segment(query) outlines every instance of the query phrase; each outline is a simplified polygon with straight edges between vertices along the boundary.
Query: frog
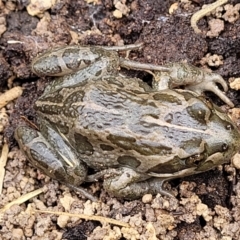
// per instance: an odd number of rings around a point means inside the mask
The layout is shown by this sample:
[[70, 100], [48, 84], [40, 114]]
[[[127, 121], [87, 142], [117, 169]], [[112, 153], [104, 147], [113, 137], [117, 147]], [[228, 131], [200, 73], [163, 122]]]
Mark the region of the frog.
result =
[[[35, 103], [34, 107], [38, 116], [39, 130], [26, 126], [19, 126], [15, 131], [15, 139], [33, 166], [39, 169], [52, 178], [79, 192], [94, 202], [96, 198], [82, 187], [81, 183], [102, 180], [103, 187], [111, 196], [130, 200], [140, 198], [145, 194], [160, 194], [172, 197], [172, 193], [164, 188], [164, 183], [170, 180], [204, 172], [230, 161], [231, 157], [238, 151], [240, 144], [240, 134], [236, 126], [227, 114], [219, 107], [203, 96], [203, 91], [212, 91], [231, 107], [233, 103], [218, 87], [216, 83], [220, 84], [225, 92], [228, 86], [220, 75], [208, 72], [187, 63], [170, 63], [163, 66], [139, 62], [121, 57], [119, 51], [135, 49], [142, 45], [134, 45], [117, 47], [87, 46], [76, 45], [60, 47], [52, 49], [35, 58], [32, 62], [32, 72], [39, 76], [51, 76], [55, 79], [48, 84], [42, 95]], [[132, 69], [151, 73], [153, 77], [152, 85], [147, 84], [141, 79], [121, 72], [120, 68]], [[185, 85], [184, 89], [179, 87]]]

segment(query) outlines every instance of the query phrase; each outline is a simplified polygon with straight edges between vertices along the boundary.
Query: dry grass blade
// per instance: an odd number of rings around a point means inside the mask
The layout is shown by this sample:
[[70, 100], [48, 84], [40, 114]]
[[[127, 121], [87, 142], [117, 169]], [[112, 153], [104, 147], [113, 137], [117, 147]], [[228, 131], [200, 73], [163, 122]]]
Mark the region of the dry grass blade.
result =
[[105, 222], [116, 225], [123, 227], [129, 227], [131, 226], [127, 223], [113, 219], [100, 216], [93, 216], [82, 214], [76, 214], [64, 212], [47, 211], [43, 210], [32, 210], [32, 212], [39, 213], [46, 213], [50, 214], [63, 215], [73, 217], [78, 217], [82, 219], [88, 220], [92, 220], [101, 222]]
[[21, 204], [38, 195], [43, 192], [43, 188], [41, 188], [36, 190], [35, 190], [22, 196], [15, 200], [7, 204], [2, 208], [0, 210], [0, 220], [2, 219], [4, 212], [10, 208], [12, 206], [16, 204]]
[[218, 0], [211, 4], [206, 5], [205, 8], [202, 9], [193, 14], [191, 18], [191, 26], [195, 32], [195, 33], [200, 34], [201, 32], [197, 25], [198, 21], [209, 13], [216, 9], [218, 7], [228, 2], [228, 0]]
[[5, 167], [7, 160], [8, 153], [9, 151], [8, 144], [4, 143], [6, 144], [3, 145], [2, 152], [0, 159], [0, 194], [2, 193], [3, 181], [5, 174]]

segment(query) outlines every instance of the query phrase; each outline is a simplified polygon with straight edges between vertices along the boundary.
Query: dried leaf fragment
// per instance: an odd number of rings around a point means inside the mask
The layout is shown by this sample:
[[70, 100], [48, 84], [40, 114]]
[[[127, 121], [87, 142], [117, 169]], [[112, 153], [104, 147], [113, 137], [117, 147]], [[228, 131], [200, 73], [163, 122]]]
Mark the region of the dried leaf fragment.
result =
[[6, 105], [11, 101], [17, 98], [21, 95], [23, 91], [21, 87], [15, 87], [13, 88], [12, 88], [6, 92], [0, 95], [0, 109]]

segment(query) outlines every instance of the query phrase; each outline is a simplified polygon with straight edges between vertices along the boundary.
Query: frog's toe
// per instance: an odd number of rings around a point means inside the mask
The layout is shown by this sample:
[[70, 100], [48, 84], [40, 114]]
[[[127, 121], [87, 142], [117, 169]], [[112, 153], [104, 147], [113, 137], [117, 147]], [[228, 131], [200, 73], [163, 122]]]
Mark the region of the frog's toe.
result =
[[88, 192], [83, 188], [79, 186], [78, 187], [71, 184], [66, 184], [66, 186], [67, 186], [75, 191], [80, 193], [85, 197], [90, 200], [94, 202], [97, 202], [98, 200], [98, 199]]
[[228, 91], [228, 87], [226, 82], [225, 81], [221, 76], [217, 75], [212, 79], [213, 85], [217, 86], [213, 83], [219, 83], [222, 87], [225, 93], [226, 92]]
[[210, 91], [214, 93], [224, 102], [231, 107], [234, 107], [234, 105], [231, 100], [227, 97], [223, 91], [221, 91], [215, 83], [216, 82], [222, 85], [223, 89], [226, 90], [228, 88], [225, 82], [224, 83], [218, 79], [215, 80], [217, 81], [205, 81], [193, 86], [188, 86], [188, 89], [193, 91], [199, 95], [206, 91]]

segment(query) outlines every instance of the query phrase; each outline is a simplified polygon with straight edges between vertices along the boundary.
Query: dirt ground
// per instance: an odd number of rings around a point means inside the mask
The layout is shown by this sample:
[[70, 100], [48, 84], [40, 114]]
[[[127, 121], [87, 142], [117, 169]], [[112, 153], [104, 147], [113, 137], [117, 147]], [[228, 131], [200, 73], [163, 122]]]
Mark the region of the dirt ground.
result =
[[[228, 82], [240, 76], [240, 7], [237, 0], [231, 1], [199, 20], [198, 25], [200, 33], [194, 31], [190, 23], [191, 16], [206, 4], [213, 3], [213, 0], [106, 0], [63, 0], [41, 1], [0, 0], [0, 88], [1, 94], [12, 88], [20, 86], [23, 91], [22, 95], [1, 108], [0, 127], [0, 146], [7, 142], [10, 149], [4, 175], [2, 194], [0, 196], [0, 239], [87, 239], [91, 240], [104, 239], [150, 239], [178, 240], [199, 239], [240, 239], [240, 192], [239, 171], [230, 165], [223, 166], [205, 173], [171, 181], [166, 187], [171, 189], [177, 198], [171, 198], [159, 195], [155, 196], [147, 195], [140, 200], [130, 201], [113, 198], [102, 189], [102, 183], [82, 184], [101, 201], [92, 202], [58, 182], [47, 177], [33, 167], [19, 149], [13, 135], [15, 127], [26, 123], [26, 119], [33, 123], [37, 122], [33, 105], [51, 79], [50, 77], [42, 78], [37, 77], [31, 72], [30, 63], [36, 55], [52, 47], [73, 44], [111, 46], [144, 42], [143, 48], [131, 52], [130, 59], [142, 62], [162, 65], [166, 63], [184, 61], [220, 74]], [[31, 209], [55, 211], [106, 217], [128, 223], [132, 227], [125, 227], [103, 221], [87, 220], [72, 216], [33, 212]], [[238, 91], [231, 88], [226, 93], [236, 106], [232, 111], [225, 105], [224, 109], [235, 115], [236, 124], [239, 125], [239, 108], [240, 100]], [[42, 193], [37, 196], [4, 210], [6, 204], [32, 191], [43, 187]], [[144, 79], [148, 77], [144, 72], [129, 71], [130, 75], [140, 77]], [[215, 95], [208, 93], [208, 97], [219, 106], [224, 105]]]

